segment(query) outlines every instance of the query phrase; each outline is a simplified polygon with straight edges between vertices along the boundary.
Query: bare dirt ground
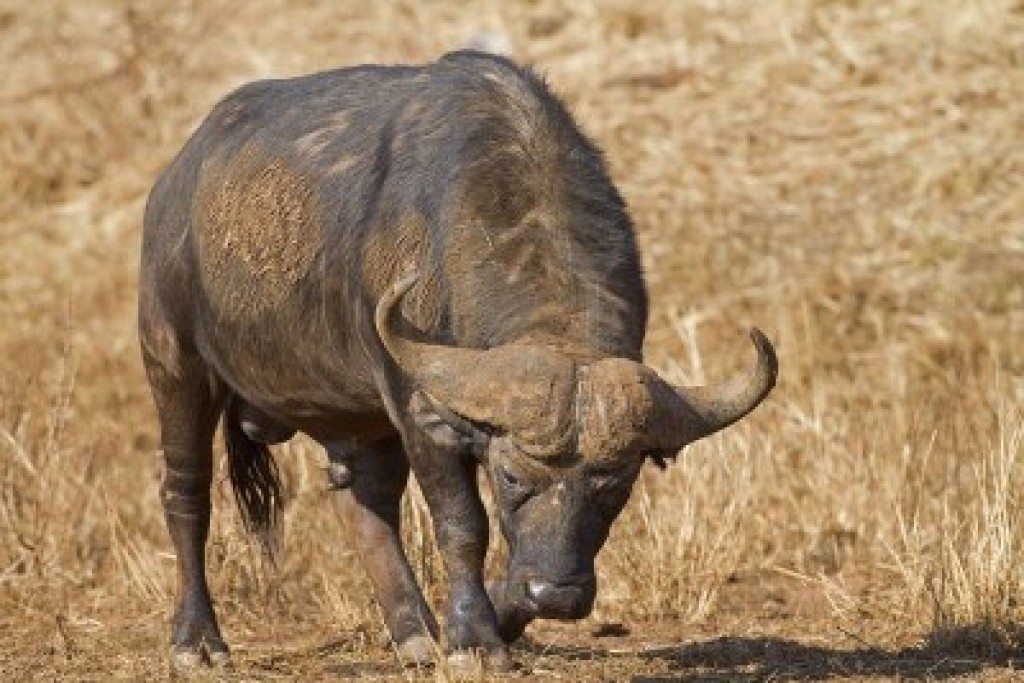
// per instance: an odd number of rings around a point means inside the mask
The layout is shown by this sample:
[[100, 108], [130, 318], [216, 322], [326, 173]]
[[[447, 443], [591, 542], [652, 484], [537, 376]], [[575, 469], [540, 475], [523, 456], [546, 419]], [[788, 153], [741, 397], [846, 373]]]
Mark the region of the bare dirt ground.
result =
[[[652, 296], [647, 360], [672, 380], [696, 383], [725, 377], [746, 362], [745, 327], [759, 325], [778, 344], [781, 382], [767, 403], [739, 426], [687, 449], [666, 472], [645, 471], [599, 560], [600, 593], [594, 615], [579, 624], [537, 624], [515, 651], [519, 669], [509, 678], [683, 680], [925, 679], [1016, 680], [1024, 663], [1024, 343], [1024, 5], [1015, 0], [779, 0], [435, 2], [143, 3], [88, 0], [0, 5], [0, 310], [0, 679], [97, 680], [164, 678], [175, 569], [158, 502], [160, 468], [155, 419], [139, 363], [134, 318], [140, 223], [145, 196], [155, 177], [218, 98], [242, 82], [363, 62], [422, 62], [471, 41], [504, 50], [542, 71], [606, 154], [636, 221]], [[218, 475], [208, 564], [215, 601], [241, 679], [450, 678], [449, 670], [406, 671], [395, 664], [367, 585], [326, 485], [322, 452], [298, 438], [277, 450], [289, 496], [275, 567], [242, 532], [222, 473]], [[422, 498], [413, 489], [404, 509], [407, 543], [431, 599], [438, 603], [442, 575]], [[495, 534], [493, 570], [503, 552]]]

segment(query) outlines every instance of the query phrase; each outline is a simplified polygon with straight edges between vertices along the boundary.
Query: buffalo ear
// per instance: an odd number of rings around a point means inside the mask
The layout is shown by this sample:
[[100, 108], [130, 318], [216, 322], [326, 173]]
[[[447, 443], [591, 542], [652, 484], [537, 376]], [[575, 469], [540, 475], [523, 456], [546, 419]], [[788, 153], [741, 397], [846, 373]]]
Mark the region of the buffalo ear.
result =
[[486, 443], [486, 435], [467, 420], [447, 409], [422, 391], [415, 391], [410, 399], [408, 409], [413, 422], [418, 430], [427, 438], [430, 443], [439, 448], [464, 452], [472, 452], [477, 455]]

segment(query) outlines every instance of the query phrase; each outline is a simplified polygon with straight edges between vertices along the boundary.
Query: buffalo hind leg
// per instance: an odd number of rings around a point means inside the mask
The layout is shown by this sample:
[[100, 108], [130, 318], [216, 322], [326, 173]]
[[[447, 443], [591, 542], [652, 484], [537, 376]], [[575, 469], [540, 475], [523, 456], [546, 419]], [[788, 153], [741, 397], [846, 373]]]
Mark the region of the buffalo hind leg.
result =
[[144, 346], [144, 360], [159, 418], [165, 467], [161, 491], [161, 499], [167, 527], [176, 553], [178, 572], [177, 602], [172, 624], [172, 665], [176, 668], [191, 668], [200, 664], [228, 665], [230, 661], [228, 648], [219, 631], [205, 574], [205, 551], [210, 519], [210, 492], [213, 466], [212, 443], [223, 399], [220, 384], [199, 357], [166, 359], [155, 358]]
[[398, 437], [369, 445], [327, 444], [333, 472], [339, 469], [346, 471], [346, 481], [332, 481], [339, 493], [345, 515], [352, 522], [357, 550], [370, 579], [392, 639], [403, 662], [410, 664], [428, 663], [434, 659], [437, 624], [422, 594], [402, 546], [400, 534], [400, 502], [408, 481], [409, 464]]

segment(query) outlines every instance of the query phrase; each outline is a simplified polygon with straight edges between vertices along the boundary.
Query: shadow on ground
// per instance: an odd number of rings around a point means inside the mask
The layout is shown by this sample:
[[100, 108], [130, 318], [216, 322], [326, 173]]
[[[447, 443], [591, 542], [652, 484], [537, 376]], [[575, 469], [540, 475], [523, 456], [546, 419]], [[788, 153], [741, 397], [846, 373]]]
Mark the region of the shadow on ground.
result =
[[1024, 649], [1003, 647], [991, 640], [980, 642], [977, 627], [945, 631], [930, 638], [925, 645], [897, 650], [868, 647], [845, 649], [806, 645], [796, 641], [774, 637], [724, 637], [672, 647], [663, 647], [634, 651], [546, 646], [531, 642], [525, 649], [534, 653], [574, 660], [584, 659], [592, 661], [623, 657], [634, 657], [668, 663], [669, 673], [655, 676], [637, 676], [635, 681], [780, 681], [817, 680], [838, 677], [887, 677], [932, 680], [968, 676], [992, 669], [1024, 670]]

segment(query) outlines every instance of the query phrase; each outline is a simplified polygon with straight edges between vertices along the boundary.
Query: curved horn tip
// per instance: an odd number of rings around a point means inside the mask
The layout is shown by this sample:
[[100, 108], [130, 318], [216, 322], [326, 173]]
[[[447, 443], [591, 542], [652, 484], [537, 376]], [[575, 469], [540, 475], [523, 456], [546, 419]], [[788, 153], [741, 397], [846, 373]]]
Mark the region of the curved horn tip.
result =
[[759, 358], [759, 364], [770, 373], [773, 380], [778, 375], [778, 359], [773, 345], [766, 335], [758, 328], [752, 327], [750, 331], [750, 337], [757, 350]]
[[413, 270], [391, 285], [391, 293], [395, 296], [400, 296], [406, 293], [416, 282], [419, 278], [419, 270]]
[[396, 281], [390, 286], [381, 297], [378, 302], [375, 313], [375, 323], [379, 334], [383, 336], [382, 331], [386, 326], [387, 319], [392, 309], [403, 295], [415, 284], [419, 277], [419, 272], [415, 270]]

